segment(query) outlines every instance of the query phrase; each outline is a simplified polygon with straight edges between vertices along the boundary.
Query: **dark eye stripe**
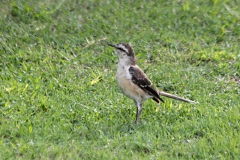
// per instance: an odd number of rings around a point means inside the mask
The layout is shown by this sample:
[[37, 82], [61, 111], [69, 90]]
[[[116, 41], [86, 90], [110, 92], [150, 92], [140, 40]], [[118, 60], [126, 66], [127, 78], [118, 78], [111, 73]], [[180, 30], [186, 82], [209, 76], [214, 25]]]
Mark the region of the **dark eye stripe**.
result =
[[118, 49], [122, 51], [127, 52], [125, 50], [119, 47]]

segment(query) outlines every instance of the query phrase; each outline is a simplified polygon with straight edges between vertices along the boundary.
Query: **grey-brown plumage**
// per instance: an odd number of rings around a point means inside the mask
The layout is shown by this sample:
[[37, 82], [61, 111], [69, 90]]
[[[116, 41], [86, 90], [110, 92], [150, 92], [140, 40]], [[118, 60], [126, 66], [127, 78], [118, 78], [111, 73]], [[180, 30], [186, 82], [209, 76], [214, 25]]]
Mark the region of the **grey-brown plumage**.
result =
[[153, 97], [152, 99], [156, 101], [158, 104], [159, 102], [159, 100], [163, 102], [164, 102], [160, 97], [157, 90], [155, 88], [152, 83], [144, 73], [144, 72], [137, 67], [132, 66], [129, 68], [129, 72], [132, 76], [132, 79], [133, 83], [134, 83], [139, 86], [139, 87], [150, 95], [154, 96]]
[[137, 125], [139, 122], [142, 109], [142, 103], [148, 99], [150, 98], [157, 102], [157, 103], [162, 102], [164, 102], [160, 96], [160, 95], [175, 99], [186, 102], [193, 103], [193, 101], [174, 95], [161, 91], [157, 90], [149, 79], [144, 72], [140, 69], [136, 63], [136, 60], [134, 52], [132, 48], [129, 44], [121, 43], [115, 45], [113, 44], [109, 44], [109, 46], [111, 46], [115, 48], [118, 53], [119, 60], [118, 63], [117, 76], [116, 74], [118, 84], [122, 92], [128, 97], [134, 100], [135, 103], [137, 107], [136, 122]]

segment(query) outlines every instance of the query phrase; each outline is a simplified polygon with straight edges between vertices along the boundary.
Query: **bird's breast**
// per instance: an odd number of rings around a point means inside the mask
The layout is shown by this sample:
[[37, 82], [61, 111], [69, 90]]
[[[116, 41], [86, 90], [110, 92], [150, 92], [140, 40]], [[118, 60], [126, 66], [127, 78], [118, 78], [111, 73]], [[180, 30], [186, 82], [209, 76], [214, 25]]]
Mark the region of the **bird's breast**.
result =
[[149, 98], [150, 98], [140, 87], [133, 83], [131, 74], [129, 72], [129, 67], [131, 66], [118, 66], [117, 74], [116, 76], [118, 84], [121, 90], [125, 95], [134, 100], [140, 102], [144, 101]]

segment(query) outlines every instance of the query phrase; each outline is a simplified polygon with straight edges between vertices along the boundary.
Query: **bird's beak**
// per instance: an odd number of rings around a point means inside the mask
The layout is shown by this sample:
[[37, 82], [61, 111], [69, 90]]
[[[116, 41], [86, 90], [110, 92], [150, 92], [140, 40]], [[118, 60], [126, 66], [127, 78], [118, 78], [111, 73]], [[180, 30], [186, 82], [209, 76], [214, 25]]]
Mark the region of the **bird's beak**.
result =
[[110, 46], [116, 48], [116, 45], [112, 44], [107, 44]]

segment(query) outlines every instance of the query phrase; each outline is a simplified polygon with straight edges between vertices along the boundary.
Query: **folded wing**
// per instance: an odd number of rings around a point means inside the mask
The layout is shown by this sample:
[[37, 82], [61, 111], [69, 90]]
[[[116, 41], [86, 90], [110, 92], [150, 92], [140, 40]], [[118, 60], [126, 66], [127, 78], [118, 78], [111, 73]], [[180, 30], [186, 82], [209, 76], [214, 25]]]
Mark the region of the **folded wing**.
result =
[[129, 72], [132, 76], [132, 79], [133, 83], [134, 83], [139, 86], [139, 87], [150, 95], [153, 96], [153, 100], [157, 102], [158, 104], [159, 102], [159, 100], [163, 102], [164, 102], [160, 97], [157, 90], [154, 87], [152, 83], [140, 68], [136, 66], [132, 66], [129, 68]]

